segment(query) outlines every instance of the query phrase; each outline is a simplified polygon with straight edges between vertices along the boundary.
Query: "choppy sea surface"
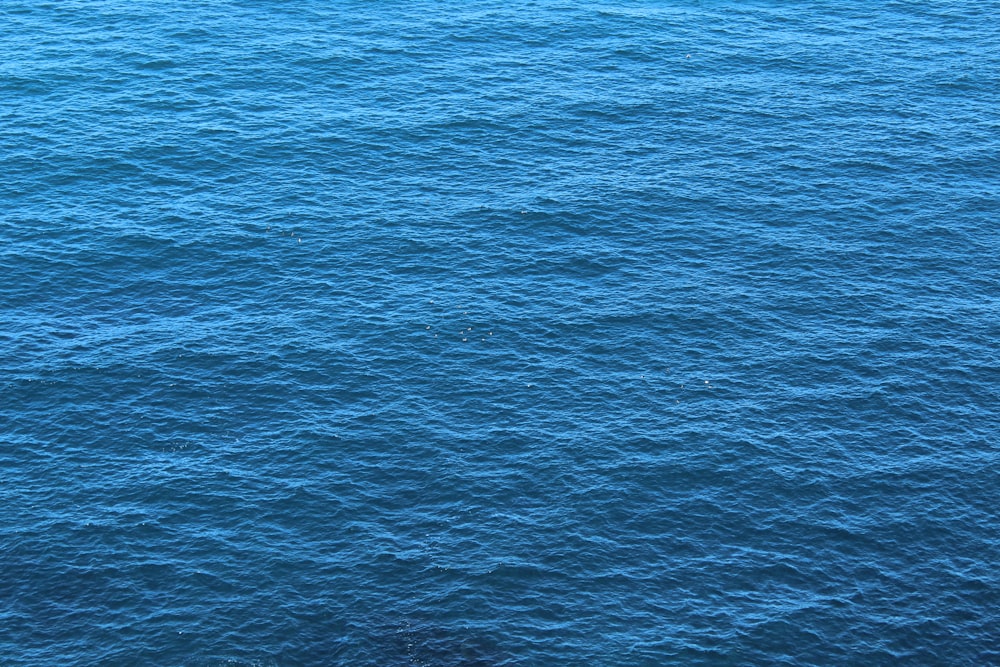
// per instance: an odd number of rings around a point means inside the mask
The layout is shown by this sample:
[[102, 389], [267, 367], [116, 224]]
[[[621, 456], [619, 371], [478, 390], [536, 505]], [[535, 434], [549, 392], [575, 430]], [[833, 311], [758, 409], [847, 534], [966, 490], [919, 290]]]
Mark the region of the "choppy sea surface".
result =
[[860, 2], [599, 1], [5, 0], [0, 22], [0, 665], [341, 666], [1000, 665], [1000, 4], [995, 0]]

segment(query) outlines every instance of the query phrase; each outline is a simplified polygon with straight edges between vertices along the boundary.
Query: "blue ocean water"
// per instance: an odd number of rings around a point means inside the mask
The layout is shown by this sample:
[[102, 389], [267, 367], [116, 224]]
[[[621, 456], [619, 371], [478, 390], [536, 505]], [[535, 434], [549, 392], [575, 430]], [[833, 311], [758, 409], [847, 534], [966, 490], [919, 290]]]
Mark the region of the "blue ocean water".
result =
[[484, 1], [208, 0], [5, 0], [0, 12], [0, 665], [464, 665], [1000, 665], [1000, 301], [1000, 4], [994, 0], [856, 2]]

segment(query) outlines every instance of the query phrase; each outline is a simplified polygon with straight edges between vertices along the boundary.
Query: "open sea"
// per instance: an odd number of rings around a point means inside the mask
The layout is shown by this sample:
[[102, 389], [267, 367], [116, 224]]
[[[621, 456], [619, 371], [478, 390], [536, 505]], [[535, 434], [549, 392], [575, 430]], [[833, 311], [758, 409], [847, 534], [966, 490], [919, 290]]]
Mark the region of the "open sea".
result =
[[0, 6], [0, 666], [78, 665], [212, 667], [651, 667], [665, 665], [1000, 665], [1000, 0], [789, 1], [670, 0], [4, 0]]

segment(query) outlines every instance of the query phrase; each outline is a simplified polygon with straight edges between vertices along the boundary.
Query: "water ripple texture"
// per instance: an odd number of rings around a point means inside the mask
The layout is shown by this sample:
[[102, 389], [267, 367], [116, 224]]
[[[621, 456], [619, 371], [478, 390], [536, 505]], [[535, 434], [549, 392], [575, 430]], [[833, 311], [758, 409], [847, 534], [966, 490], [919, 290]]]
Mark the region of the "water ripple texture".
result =
[[1000, 5], [994, 0], [860, 2], [489, 1], [209, 0], [5, 0], [0, 18], [0, 665], [355, 666], [1000, 665], [1000, 461], [1000, 227]]

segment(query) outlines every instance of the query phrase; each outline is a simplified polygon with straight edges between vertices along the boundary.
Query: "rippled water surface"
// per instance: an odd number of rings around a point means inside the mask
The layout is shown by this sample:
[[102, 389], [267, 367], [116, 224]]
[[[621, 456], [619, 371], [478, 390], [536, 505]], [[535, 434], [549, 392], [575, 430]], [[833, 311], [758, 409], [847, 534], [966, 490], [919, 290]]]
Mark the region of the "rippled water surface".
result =
[[340, 1], [6, 0], [0, 9], [0, 665], [539, 666], [543, 665], [1000, 665], [1000, 352], [1000, 37], [997, 1], [779, 2]]

